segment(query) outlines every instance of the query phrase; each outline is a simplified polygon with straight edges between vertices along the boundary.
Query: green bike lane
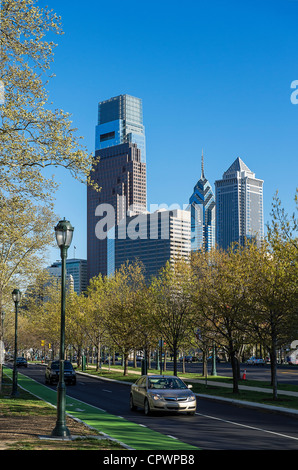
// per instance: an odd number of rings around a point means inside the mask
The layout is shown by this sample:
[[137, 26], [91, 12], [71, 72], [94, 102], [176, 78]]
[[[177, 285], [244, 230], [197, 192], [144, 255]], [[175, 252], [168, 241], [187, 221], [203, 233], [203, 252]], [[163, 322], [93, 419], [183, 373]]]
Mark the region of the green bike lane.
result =
[[[176, 439], [153, 430], [149, 428], [127, 420], [121, 417], [107, 413], [106, 411], [73, 398], [67, 395], [66, 398], [66, 414], [83, 422], [97, 431], [114, 439], [131, 449], [136, 450], [142, 450], [191, 451], [199, 450], [200, 449]], [[18, 373], [18, 385], [38, 398], [48, 403], [53, 406], [57, 406], [57, 392], [25, 375]], [[12, 370], [5, 367], [5, 372], [11, 379], [12, 375]]]

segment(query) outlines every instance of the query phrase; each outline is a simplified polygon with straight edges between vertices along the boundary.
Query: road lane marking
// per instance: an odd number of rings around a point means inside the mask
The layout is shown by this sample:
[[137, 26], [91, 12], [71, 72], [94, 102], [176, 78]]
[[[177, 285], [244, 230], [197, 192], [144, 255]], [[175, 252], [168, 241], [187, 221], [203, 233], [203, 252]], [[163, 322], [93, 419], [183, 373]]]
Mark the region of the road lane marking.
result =
[[286, 438], [296, 440], [298, 441], [298, 437], [295, 437], [280, 433], [272, 431], [267, 430], [265, 429], [252, 426], [239, 423], [231, 421], [216, 417], [199, 413], [197, 411], [196, 415], [224, 422], [230, 424], [241, 427], [267, 433]]

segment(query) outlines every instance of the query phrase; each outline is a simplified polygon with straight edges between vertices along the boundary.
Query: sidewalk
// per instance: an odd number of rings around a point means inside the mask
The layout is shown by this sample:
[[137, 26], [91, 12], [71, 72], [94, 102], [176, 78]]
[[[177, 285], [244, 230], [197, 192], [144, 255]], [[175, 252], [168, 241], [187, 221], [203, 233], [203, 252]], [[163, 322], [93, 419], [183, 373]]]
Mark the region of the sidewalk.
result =
[[[215, 396], [211, 396], [207, 394], [200, 394], [198, 395], [204, 398], [228, 402], [239, 405], [257, 409], [262, 409], [274, 412], [293, 416], [298, 418], [298, 410], [278, 406], [268, 405], [260, 403], [246, 401]], [[239, 390], [257, 391], [264, 393], [272, 393], [272, 389], [265, 388], [261, 387], [254, 387], [242, 385], [239, 385]], [[207, 381], [207, 385], [218, 386], [228, 388], [232, 388], [232, 384], [224, 383], [220, 383], [212, 381]], [[277, 395], [286, 395], [296, 397], [298, 401], [298, 392], [286, 391], [279, 390]], [[205, 384], [206, 382], [205, 380], [195, 379], [186, 379], [190, 382], [195, 382]]]

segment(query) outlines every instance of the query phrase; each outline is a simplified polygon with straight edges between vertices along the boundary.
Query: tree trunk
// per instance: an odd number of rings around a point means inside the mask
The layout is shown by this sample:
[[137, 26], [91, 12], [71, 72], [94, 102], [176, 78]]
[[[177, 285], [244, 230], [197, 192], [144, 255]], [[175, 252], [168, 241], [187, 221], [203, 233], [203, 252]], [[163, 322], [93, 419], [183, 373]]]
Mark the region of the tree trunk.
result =
[[233, 393], [237, 394], [239, 393], [238, 380], [238, 362], [235, 353], [235, 351], [231, 350], [230, 353], [231, 361], [233, 376]]
[[202, 375], [205, 377], [209, 376], [208, 375], [207, 357], [207, 353], [205, 349], [203, 351], [203, 359], [202, 357], [203, 363], [203, 368]]
[[178, 351], [176, 345], [174, 345], [173, 350], [174, 355], [173, 366], [173, 375], [176, 376], [177, 376], [177, 371], [178, 373], [177, 366], [177, 357]]
[[100, 340], [98, 343], [97, 349], [96, 364], [96, 371], [100, 371], [99, 370], [101, 366], [101, 359], [100, 354], [101, 356]]
[[124, 376], [127, 376], [128, 374], [128, 354], [126, 351], [124, 354]]
[[275, 338], [272, 338], [272, 345], [270, 353], [271, 367], [271, 381], [273, 393], [273, 400], [277, 400], [277, 362], [276, 347], [276, 343]]

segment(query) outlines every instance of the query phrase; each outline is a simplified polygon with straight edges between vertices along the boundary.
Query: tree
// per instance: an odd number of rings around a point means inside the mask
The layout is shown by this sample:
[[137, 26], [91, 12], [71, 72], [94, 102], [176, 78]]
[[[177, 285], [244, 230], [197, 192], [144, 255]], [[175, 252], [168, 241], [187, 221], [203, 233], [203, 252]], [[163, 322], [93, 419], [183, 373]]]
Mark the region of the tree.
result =
[[[53, 228], [55, 219], [53, 214], [48, 208], [35, 206], [31, 203], [15, 196], [7, 198], [0, 195], [0, 310], [7, 301], [11, 301], [11, 291], [17, 285], [23, 292], [27, 286], [32, 283], [43, 264], [43, 255], [48, 246], [54, 242]], [[32, 268], [34, 265], [34, 272]]]
[[185, 343], [186, 339], [194, 336], [193, 312], [193, 305], [191, 297], [192, 283], [192, 275], [189, 261], [182, 260], [176, 260], [172, 265], [168, 262], [165, 267], [161, 270], [159, 275], [153, 279], [150, 287], [150, 291], [152, 298], [152, 325], [156, 332], [156, 335], [165, 340], [169, 349], [173, 352], [174, 366], [174, 375], [177, 375], [177, 355], [179, 350]]
[[109, 279], [100, 275], [91, 279], [87, 291], [87, 296], [85, 299], [86, 308], [88, 317], [86, 325], [86, 332], [91, 342], [97, 349], [97, 371], [99, 367], [101, 359], [101, 349], [104, 343], [108, 342], [106, 322], [108, 302], [108, 293]]
[[22, 301], [22, 315], [26, 318], [31, 330], [32, 338], [31, 347], [40, 348], [41, 340], [45, 340], [47, 344], [51, 344], [53, 357], [60, 344], [61, 307], [61, 291], [59, 288], [59, 278], [52, 275], [45, 270], [36, 273], [36, 276], [32, 283], [27, 289]]
[[273, 399], [277, 399], [277, 357], [276, 352], [278, 347], [297, 339], [298, 309], [297, 287], [298, 267], [297, 251], [295, 245], [289, 241], [284, 241], [277, 244], [276, 237], [273, 246], [273, 249], [267, 241], [264, 241], [262, 247], [258, 249], [252, 246], [246, 261], [250, 264], [251, 281], [250, 282], [252, 295], [247, 307], [250, 312], [249, 318], [247, 318], [247, 325], [258, 340], [266, 349], [270, 355], [271, 369], [271, 378], [273, 389]]
[[49, 74], [55, 44], [47, 39], [47, 35], [62, 34], [61, 21], [53, 11], [47, 8], [38, 8], [36, 0], [2, 0], [0, 31], [0, 47], [1, 51], [0, 78], [4, 86], [4, 101], [1, 107], [0, 126], [0, 190], [14, 194], [37, 198], [49, 202], [57, 185], [54, 177], [45, 175], [45, 167], [65, 167], [77, 180], [91, 183], [90, 172], [92, 165], [92, 158], [82, 146], [71, 123], [69, 114], [53, 108], [48, 102], [47, 82], [54, 76]]
[[82, 353], [88, 345], [88, 336], [87, 332], [88, 318], [88, 311], [86, 311], [86, 298], [82, 295], [77, 295], [77, 293], [72, 291], [67, 295], [66, 302], [66, 346], [72, 346], [76, 350], [77, 356], [77, 363], [80, 367]]
[[139, 342], [139, 337], [143, 327], [142, 316], [146, 311], [146, 291], [147, 289], [143, 272], [143, 267], [137, 263], [127, 263], [121, 266], [119, 270], [115, 272], [114, 276], [108, 278], [108, 286], [107, 295], [105, 324], [109, 335], [113, 341], [122, 352], [124, 357], [124, 375], [127, 375], [128, 357], [130, 352], [134, 350]]
[[268, 240], [271, 245], [277, 248], [279, 244], [284, 242], [286, 240], [296, 248], [297, 251], [298, 247], [298, 240], [297, 236], [298, 226], [298, 187], [294, 198], [295, 204], [295, 212], [289, 217], [285, 210], [279, 197], [277, 191], [273, 199], [271, 217], [272, 215], [271, 223], [267, 225], [268, 233]]
[[198, 317], [197, 323], [204, 326], [204, 333], [205, 343], [208, 337], [211, 345], [215, 340], [225, 346], [231, 362], [233, 374], [233, 393], [239, 393], [238, 383], [239, 371], [239, 361], [238, 363], [239, 352], [245, 339], [245, 301], [250, 294], [249, 285], [249, 272], [243, 261], [243, 253], [247, 248], [243, 248], [235, 246], [228, 251], [216, 250], [206, 253], [195, 253], [192, 259], [192, 264], [196, 280], [196, 284], [193, 291], [193, 300], [196, 305], [196, 310]]

